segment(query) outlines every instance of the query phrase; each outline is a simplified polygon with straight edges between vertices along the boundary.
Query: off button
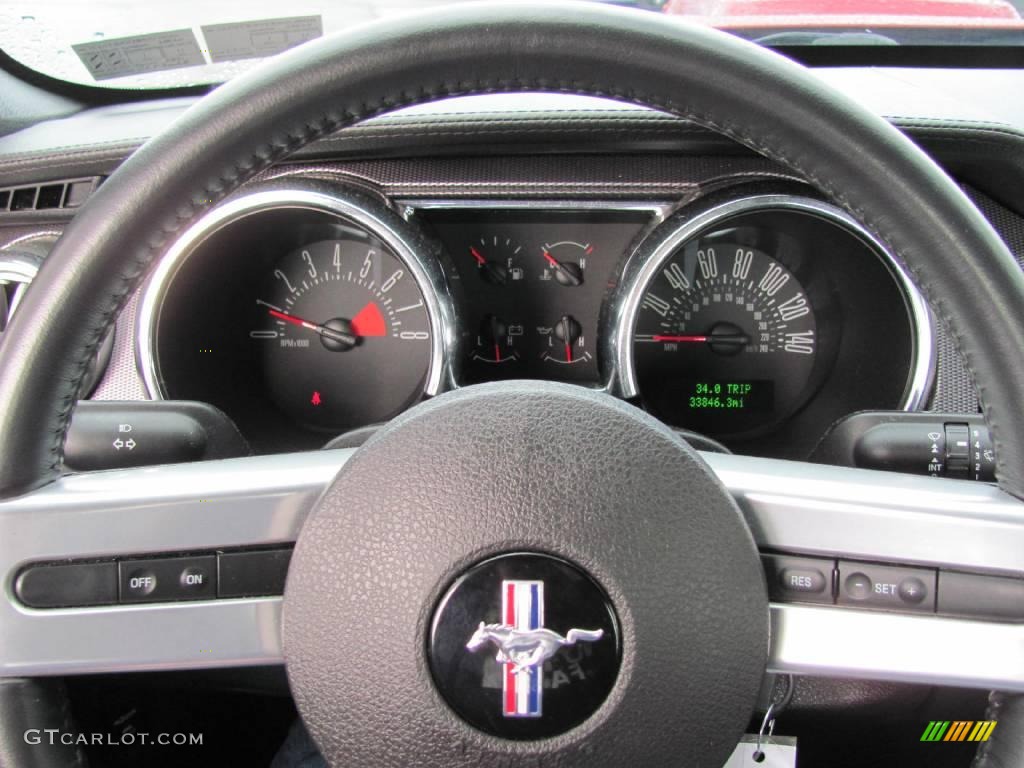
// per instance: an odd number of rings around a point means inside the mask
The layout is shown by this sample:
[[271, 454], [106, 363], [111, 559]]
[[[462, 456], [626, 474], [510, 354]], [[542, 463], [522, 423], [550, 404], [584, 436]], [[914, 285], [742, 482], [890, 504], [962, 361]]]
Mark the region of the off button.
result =
[[125, 596], [129, 599], [144, 599], [151, 595], [156, 591], [158, 582], [156, 574], [151, 569], [145, 568], [137, 568], [129, 571], [128, 575], [123, 585]]

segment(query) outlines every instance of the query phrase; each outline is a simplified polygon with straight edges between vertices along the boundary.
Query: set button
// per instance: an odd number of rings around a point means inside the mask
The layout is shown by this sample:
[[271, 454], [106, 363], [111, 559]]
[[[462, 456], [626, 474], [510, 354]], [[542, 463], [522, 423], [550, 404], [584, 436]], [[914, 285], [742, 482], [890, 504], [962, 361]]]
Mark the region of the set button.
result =
[[838, 564], [838, 585], [837, 604], [890, 610], [934, 613], [936, 603], [936, 572], [931, 570], [871, 564], [840, 560]]

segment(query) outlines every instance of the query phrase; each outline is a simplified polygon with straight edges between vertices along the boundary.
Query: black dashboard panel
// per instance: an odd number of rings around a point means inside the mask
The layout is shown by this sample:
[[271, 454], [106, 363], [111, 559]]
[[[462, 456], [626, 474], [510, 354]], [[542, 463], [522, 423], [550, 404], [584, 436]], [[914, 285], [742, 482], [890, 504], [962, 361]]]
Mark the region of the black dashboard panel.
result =
[[[329, 137], [259, 175], [254, 186], [272, 179], [316, 179], [365, 190], [418, 227], [436, 246], [451, 311], [437, 391], [506, 375], [500, 371], [520, 366], [524, 376], [551, 376], [556, 363], [543, 361], [534, 372], [514, 363], [472, 360], [495, 330], [486, 307], [504, 301], [482, 290], [466, 292], [476, 263], [461, 261], [450, 231], [474, 201], [488, 202], [491, 216], [513, 223], [526, 205], [537, 220], [564, 218], [581, 205], [608, 210], [638, 201], [662, 212], [638, 219], [636, 243], [642, 243], [668, 211], [692, 209], [714, 191], [760, 179], [797, 181], [773, 164], [718, 136], [657, 113], [598, 100], [561, 96], [545, 100], [524, 93], [445, 103], [440, 107], [384, 116]], [[1019, 229], [1020, 149], [1024, 128], [1019, 105], [998, 95], [1019, 83], [1020, 72], [970, 72], [825, 69], [820, 76], [891, 118], [959, 178], [985, 191], [967, 190], [1016, 251], [1024, 254], [1012, 238]], [[42, 183], [72, 175], [108, 173], [146, 137], [187, 106], [187, 99], [139, 108], [95, 109], [64, 121], [55, 121], [0, 139], [0, 180], [3, 184]], [[722, 428], [718, 413], [706, 413], [701, 428], [722, 435], [735, 451], [796, 456], [815, 430], [799, 423], [805, 413], [824, 420], [827, 407], [854, 406], [858, 398], [872, 400], [865, 407], [898, 407], [900, 398], [883, 404], [905, 382], [898, 368], [905, 364], [906, 341], [885, 339], [888, 326], [876, 322], [874, 336], [867, 333], [872, 309], [883, 301], [884, 289], [867, 301], [845, 304], [833, 395], [817, 395], [760, 437]], [[623, 390], [613, 346], [615, 308], [621, 307], [621, 270], [612, 279], [598, 302], [596, 331], [579, 328], [592, 359], [571, 366], [581, 385], [604, 387], [658, 413], [654, 400]], [[150, 380], [142, 387], [134, 359], [144, 346], [134, 299], [121, 317], [110, 369], [94, 396], [101, 399], [135, 399], [162, 395]], [[252, 429], [266, 438], [253, 440], [262, 451], [314, 447], [341, 428], [298, 419], [265, 400], [246, 413]], [[937, 380], [925, 407], [965, 413], [977, 411], [977, 394], [944, 328], [933, 328]], [[11, 244], [23, 237], [56, 234], [73, 211], [10, 211], [0, 223], [0, 244]], [[694, 397], [698, 385], [746, 384], [750, 411], [776, 414], [779, 395], [771, 378], [699, 375], [687, 380]], [[248, 376], [235, 371], [206, 386], [222, 386], [225, 402], [248, 403], [265, 383], [250, 367]], [[225, 270], [202, 311], [214, 313], [234, 301], [230, 294], [251, 277], [236, 270]], [[202, 349], [195, 339], [220, 332], [206, 324], [193, 340], [169, 340], [167, 348]], [[550, 297], [526, 300], [539, 313], [562, 303], [553, 284]], [[880, 387], [866, 387], [860, 373], [889, 375]], [[861, 367], [837, 376], [845, 351]], [[575, 312], [551, 313], [551, 317], [578, 319]], [[574, 335], [574, 325], [562, 325], [562, 335]], [[430, 395], [425, 387], [409, 403]], [[859, 318], [853, 329], [846, 324], [847, 316]], [[290, 253], [277, 249], [272, 257], [283, 259]], [[567, 295], [580, 289], [558, 285]], [[446, 204], [448, 212], [423, 202]], [[393, 388], [382, 379], [382, 394]], [[520, 349], [531, 347], [520, 337]], [[890, 369], [886, 357], [899, 363]]]
[[690, 200], [395, 200], [342, 184], [290, 177], [250, 185], [200, 220], [164, 257], [142, 295], [137, 333], [142, 373], [152, 397], [208, 401], [232, 417], [258, 453], [322, 446], [341, 433], [388, 420], [411, 405], [446, 390], [505, 378], [561, 381], [609, 391], [675, 426], [714, 436], [736, 451], [779, 457], [804, 457], [833, 421], [856, 409], [920, 408], [934, 363], [930, 321], [915, 290], [883, 248], [840, 211], [790, 183], [735, 184]]

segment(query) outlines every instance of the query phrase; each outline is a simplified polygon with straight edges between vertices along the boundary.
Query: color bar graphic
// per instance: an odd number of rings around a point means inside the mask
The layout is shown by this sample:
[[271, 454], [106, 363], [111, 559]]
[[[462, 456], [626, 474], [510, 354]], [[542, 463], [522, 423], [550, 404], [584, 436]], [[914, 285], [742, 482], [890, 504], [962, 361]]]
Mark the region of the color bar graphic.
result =
[[953, 742], [983, 742], [989, 739], [998, 721], [930, 721], [921, 736], [920, 741], [936, 742], [940, 741]]

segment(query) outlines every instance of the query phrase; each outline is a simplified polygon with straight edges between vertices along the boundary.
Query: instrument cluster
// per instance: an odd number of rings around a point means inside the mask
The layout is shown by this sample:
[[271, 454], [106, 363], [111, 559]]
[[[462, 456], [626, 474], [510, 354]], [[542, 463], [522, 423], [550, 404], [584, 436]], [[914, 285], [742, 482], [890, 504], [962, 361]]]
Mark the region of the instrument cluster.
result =
[[453, 388], [502, 379], [544, 379], [600, 388], [644, 408], [668, 424], [713, 436], [740, 453], [804, 458], [833, 421], [858, 409], [920, 408], [929, 392], [934, 364], [931, 318], [919, 294], [887, 249], [844, 212], [801, 191], [737, 187], [677, 208], [670, 203], [388, 201], [365, 192], [317, 182], [289, 180], [248, 189], [222, 204], [190, 229], [164, 256], [143, 292], [137, 333], [139, 369], [151, 397], [208, 401], [231, 416], [259, 453], [314, 448], [350, 430], [386, 421], [417, 402]]

